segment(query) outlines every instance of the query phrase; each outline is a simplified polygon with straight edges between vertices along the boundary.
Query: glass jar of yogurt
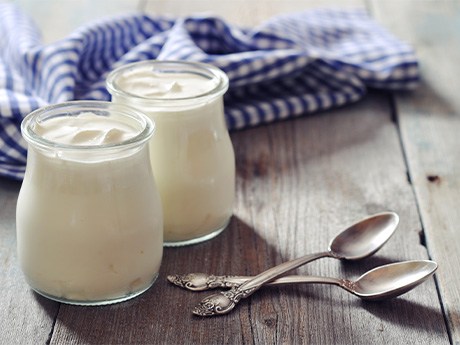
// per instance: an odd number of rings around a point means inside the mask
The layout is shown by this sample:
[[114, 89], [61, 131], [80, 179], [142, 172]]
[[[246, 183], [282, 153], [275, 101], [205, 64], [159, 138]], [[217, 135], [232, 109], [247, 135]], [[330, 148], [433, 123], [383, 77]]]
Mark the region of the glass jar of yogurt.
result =
[[110, 73], [107, 79], [107, 87], [112, 96], [112, 102], [126, 104], [137, 108], [154, 120], [157, 127], [156, 135], [150, 140], [150, 156], [155, 178], [161, 197], [164, 215], [164, 236], [165, 246], [176, 246], [197, 243], [214, 237], [226, 227], [232, 215], [235, 189], [235, 161], [234, 152], [224, 117], [223, 94], [228, 90], [228, 79], [225, 73], [213, 66], [206, 64], [176, 61], [144, 61], [122, 66]]
[[26, 172], [17, 203], [17, 245], [19, 262], [29, 285], [37, 292], [51, 299], [70, 304], [89, 305], [99, 305], [120, 302], [134, 297], [147, 290], [154, 283], [159, 271], [163, 249], [163, 228], [161, 204], [151, 169], [147, 143], [154, 131], [154, 122], [137, 110], [108, 102], [76, 101], [46, 107], [32, 112], [22, 122], [22, 135], [28, 143], [28, 154]]

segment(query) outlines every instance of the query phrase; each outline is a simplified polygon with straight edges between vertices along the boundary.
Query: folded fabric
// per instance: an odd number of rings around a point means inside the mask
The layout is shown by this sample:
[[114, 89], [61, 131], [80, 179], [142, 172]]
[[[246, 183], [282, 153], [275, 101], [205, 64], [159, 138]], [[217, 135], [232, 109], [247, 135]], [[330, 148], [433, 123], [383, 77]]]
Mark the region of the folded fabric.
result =
[[209, 16], [195, 16], [173, 19], [142, 14], [135, 14], [109, 18], [83, 26], [64, 39], [48, 45], [41, 45], [38, 31], [31, 20], [12, 3], [0, 3], [0, 175], [21, 180], [25, 169], [27, 146], [20, 133], [20, 124], [25, 115], [36, 108], [49, 104], [79, 99], [109, 100], [110, 96], [105, 88], [105, 79], [109, 71], [123, 64], [148, 59], [200, 61], [216, 65], [226, 72], [230, 80], [230, 88], [225, 97], [225, 114], [229, 129], [238, 129], [289, 118], [347, 104], [362, 98], [368, 87], [393, 90], [413, 88], [418, 83], [419, 75], [416, 57], [410, 46], [398, 40], [367, 16], [365, 11], [358, 9], [320, 9], [274, 17], [258, 27], [248, 29], [235, 26], [220, 18]]

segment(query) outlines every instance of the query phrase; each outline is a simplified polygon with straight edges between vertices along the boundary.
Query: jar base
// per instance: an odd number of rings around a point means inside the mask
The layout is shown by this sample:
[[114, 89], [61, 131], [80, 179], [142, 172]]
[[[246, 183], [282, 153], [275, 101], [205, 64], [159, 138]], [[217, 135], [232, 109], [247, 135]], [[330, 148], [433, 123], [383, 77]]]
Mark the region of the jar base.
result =
[[229, 218], [224, 224], [223, 226], [217, 229], [212, 232], [202, 236], [186, 240], [174, 241], [164, 241], [163, 246], [166, 247], [178, 247], [192, 245], [207, 241], [217, 236], [224, 231], [230, 222]]
[[35, 288], [31, 287], [33, 291], [42, 296], [51, 300], [62, 303], [71, 305], [88, 306], [100, 306], [107, 305], [124, 302], [134, 298], [140, 295], [150, 289], [157, 279], [158, 277], [157, 273], [153, 278], [150, 284], [144, 288], [138, 291], [132, 292], [122, 296], [110, 299], [96, 300], [75, 300], [67, 299], [63, 297], [59, 297], [48, 294]]

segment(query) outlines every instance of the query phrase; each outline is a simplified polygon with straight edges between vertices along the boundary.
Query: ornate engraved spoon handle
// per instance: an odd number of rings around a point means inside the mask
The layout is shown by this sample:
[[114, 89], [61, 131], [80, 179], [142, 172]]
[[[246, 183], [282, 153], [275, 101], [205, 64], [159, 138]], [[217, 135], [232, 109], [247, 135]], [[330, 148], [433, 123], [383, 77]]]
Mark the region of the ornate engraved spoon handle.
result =
[[[252, 294], [255, 290], [239, 290], [237, 285], [229, 290], [211, 295], [204, 299], [194, 308], [193, 313], [199, 316], [210, 316], [226, 314], [230, 312], [240, 300]], [[356, 295], [355, 286], [355, 282], [349, 280], [325, 277], [307, 276], [288, 276], [279, 278], [266, 285], [277, 285], [299, 283], [313, 284], [314, 283], [336, 285]]]
[[[201, 273], [192, 273], [185, 275], [171, 275], [167, 277], [170, 282], [180, 287], [193, 291], [204, 291], [219, 288], [230, 288], [237, 287], [255, 277], [249, 276], [222, 276], [208, 275]], [[340, 285], [340, 281], [336, 279], [312, 276], [292, 275], [278, 278], [264, 285], [271, 286], [277, 285], [300, 284], [319, 283]], [[205, 284], [201, 283], [205, 280]]]
[[171, 275], [167, 276], [168, 281], [180, 287], [193, 291], [205, 291], [210, 289], [221, 288], [229, 288], [240, 285], [253, 277], [235, 276], [223, 276], [209, 275], [202, 273], [190, 273], [185, 275]]
[[[191, 273], [183, 275], [171, 275], [167, 276], [168, 281], [180, 287], [193, 291], [203, 291], [216, 288], [228, 288], [237, 287], [243, 284], [249, 283], [249, 281], [259, 277], [257, 285], [263, 284], [265, 279], [273, 279], [287, 271], [324, 256], [331, 256], [328, 252], [305, 256], [301, 258], [284, 263], [264, 272], [262, 278], [261, 275], [252, 277], [248, 276], [232, 276], [226, 275], [224, 276], [210, 275], [203, 273]], [[252, 289], [253, 285], [245, 287], [247, 289]]]
[[265, 284], [281, 276], [285, 273], [307, 263], [323, 257], [333, 257], [333, 254], [329, 252], [323, 252], [315, 254], [307, 255], [281, 264], [271, 268], [259, 274], [252, 279], [245, 282], [239, 286], [236, 286], [229, 290], [212, 295], [202, 300], [199, 304], [193, 311], [194, 314], [202, 316], [220, 315], [230, 312], [240, 300], [249, 296]]

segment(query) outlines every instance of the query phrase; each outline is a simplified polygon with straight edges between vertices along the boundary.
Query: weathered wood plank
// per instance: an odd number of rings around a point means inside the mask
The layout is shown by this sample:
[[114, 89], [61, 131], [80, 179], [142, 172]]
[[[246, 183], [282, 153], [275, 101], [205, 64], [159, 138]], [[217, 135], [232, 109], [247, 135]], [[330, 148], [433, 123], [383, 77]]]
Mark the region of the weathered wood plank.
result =
[[420, 88], [416, 93], [396, 96], [396, 102], [402, 140], [406, 153], [412, 181], [419, 206], [427, 244], [431, 257], [440, 264], [437, 276], [453, 344], [460, 344], [460, 257], [457, 252], [460, 247], [460, 233], [458, 228], [460, 223], [460, 100], [457, 93], [460, 88], [459, 72], [460, 44], [460, 10], [458, 1], [431, 2], [427, 1], [375, 1], [374, 6], [378, 18], [396, 33], [414, 44], [418, 53], [423, 80]]

